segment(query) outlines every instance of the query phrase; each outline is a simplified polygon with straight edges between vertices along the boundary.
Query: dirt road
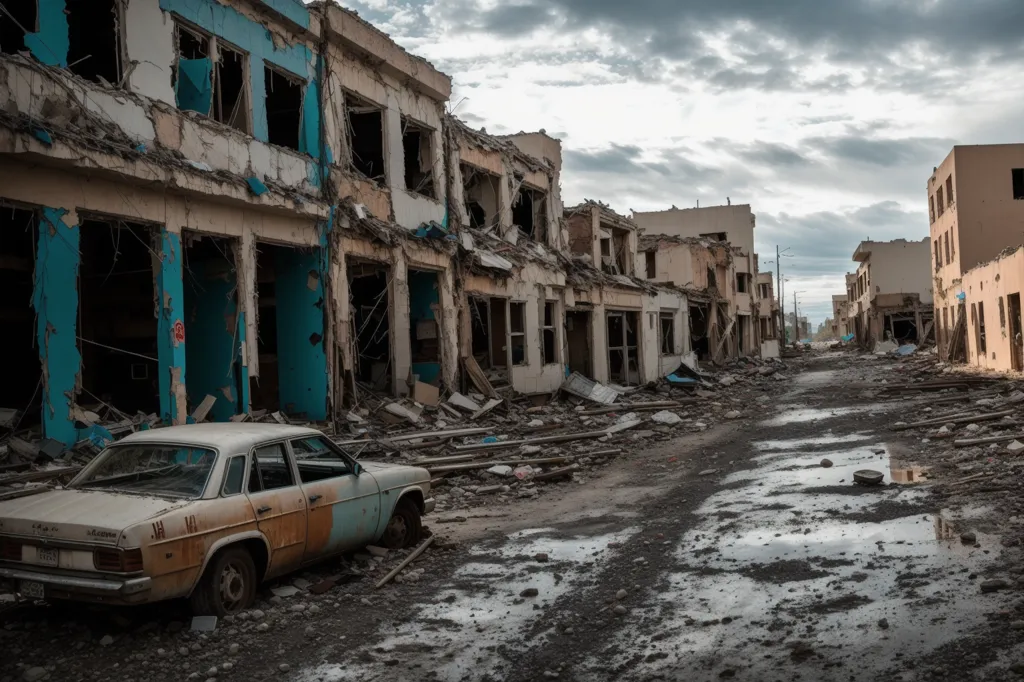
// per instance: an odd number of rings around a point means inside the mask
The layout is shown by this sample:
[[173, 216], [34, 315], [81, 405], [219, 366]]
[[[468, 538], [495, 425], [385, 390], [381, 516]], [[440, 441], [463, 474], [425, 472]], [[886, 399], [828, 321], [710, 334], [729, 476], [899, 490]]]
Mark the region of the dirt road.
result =
[[[0, 679], [23, 680], [34, 669], [60, 680], [280, 679], [305, 682], [355, 680], [680, 680], [1016, 680], [1024, 627], [1014, 580], [1008, 589], [982, 594], [980, 584], [1017, 561], [1019, 549], [1003, 549], [998, 537], [978, 535], [977, 546], [962, 543], [956, 519], [936, 509], [913, 461], [903, 461], [914, 449], [887, 430], [901, 403], [876, 403], [839, 387], [868, 370], [847, 356], [830, 356], [808, 361], [779, 401], [747, 410], [744, 419], [658, 449], [629, 453], [585, 485], [561, 486], [562, 494], [485, 508], [454, 524], [452, 512], [429, 520], [440, 541], [402, 582], [374, 592], [369, 581], [350, 583], [320, 595], [305, 593], [281, 599], [266, 592], [258, 608], [204, 636], [188, 632], [184, 613], [165, 608], [131, 612], [84, 611], [79, 607], [36, 607], [21, 611], [0, 629]], [[886, 484], [870, 487], [853, 485], [853, 471], [870, 468], [884, 473]]]

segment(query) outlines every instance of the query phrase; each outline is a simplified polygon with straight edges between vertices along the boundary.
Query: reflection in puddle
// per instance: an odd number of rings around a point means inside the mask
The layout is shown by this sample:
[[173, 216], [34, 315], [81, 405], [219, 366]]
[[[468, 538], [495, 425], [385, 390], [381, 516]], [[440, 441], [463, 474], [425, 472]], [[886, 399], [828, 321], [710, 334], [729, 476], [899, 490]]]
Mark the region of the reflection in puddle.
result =
[[760, 423], [766, 426], [778, 426], [797, 423], [803, 423], [834, 418], [851, 414], [882, 411], [886, 407], [877, 405], [828, 408], [798, 408], [785, 411], [777, 416]]
[[890, 472], [892, 482], [897, 483], [920, 483], [928, 478], [929, 467], [892, 465]]
[[[509, 659], [495, 652], [499, 649], [508, 649], [547, 608], [568, 591], [586, 589], [585, 575], [615, 547], [629, 539], [639, 529], [631, 527], [618, 532], [593, 536], [567, 536], [553, 529], [530, 529], [511, 534], [499, 548], [479, 544], [469, 551], [476, 562], [463, 565], [454, 573], [448, 586], [438, 591], [431, 603], [425, 604], [412, 619], [395, 627], [382, 628], [383, 641], [359, 651], [346, 651], [340, 656], [348, 660], [322, 664], [303, 671], [295, 678], [301, 682], [352, 682], [374, 679], [380, 662], [399, 657], [404, 670], [419, 666], [431, 672], [431, 679], [450, 681], [487, 678], [502, 679], [510, 668]], [[548, 562], [520, 561], [521, 556], [531, 557], [540, 553], [548, 554]], [[536, 597], [521, 598], [523, 590], [537, 589]], [[412, 659], [414, 653], [423, 655], [418, 665]], [[540, 642], [535, 638], [530, 644], [537, 646]]]
[[860, 434], [834, 435], [830, 433], [823, 436], [810, 438], [760, 441], [752, 443], [755, 449], [768, 452], [780, 450], [792, 450], [814, 446], [858, 442], [872, 438], [871, 434]]

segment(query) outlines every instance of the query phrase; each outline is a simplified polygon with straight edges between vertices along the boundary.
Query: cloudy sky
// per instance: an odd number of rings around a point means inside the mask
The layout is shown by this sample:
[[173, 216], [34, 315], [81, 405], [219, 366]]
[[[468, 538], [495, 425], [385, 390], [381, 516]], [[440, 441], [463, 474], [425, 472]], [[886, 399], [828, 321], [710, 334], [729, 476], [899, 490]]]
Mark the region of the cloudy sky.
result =
[[497, 134], [542, 129], [564, 141], [563, 198], [568, 205], [586, 198], [603, 200], [622, 212], [726, 203], [750, 203], [757, 216], [756, 243], [763, 269], [773, 269], [776, 244], [793, 255], [782, 262], [790, 311], [793, 291], [815, 324], [830, 314], [830, 295], [842, 292], [854, 249], [860, 240], [921, 239], [928, 235], [925, 185], [929, 176], [954, 144], [1019, 142], [1024, 138], [1024, 2], [1018, 0], [606, 0], [342, 0], [404, 45], [453, 77], [451, 108], [468, 123]]

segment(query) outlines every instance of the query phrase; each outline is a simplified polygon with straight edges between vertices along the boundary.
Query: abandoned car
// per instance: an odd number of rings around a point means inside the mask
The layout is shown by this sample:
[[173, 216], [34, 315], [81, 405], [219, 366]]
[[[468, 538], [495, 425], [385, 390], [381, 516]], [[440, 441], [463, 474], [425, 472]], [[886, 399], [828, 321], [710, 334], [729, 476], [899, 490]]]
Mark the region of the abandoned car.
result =
[[421, 533], [421, 515], [433, 509], [428, 471], [413, 467], [356, 461], [318, 430], [274, 424], [200, 424], [137, 432], [106, 448], [63, 489], [46, 490], [0, 503], [0, 579], [14, 582], [16, 591], [27, 598], [137, 604], [188, 596], [195, 613], [221, 616], [243, 610], [253, 601], [258, 584], [334, 554], [375, 543], [394, 549], [416, 544]]

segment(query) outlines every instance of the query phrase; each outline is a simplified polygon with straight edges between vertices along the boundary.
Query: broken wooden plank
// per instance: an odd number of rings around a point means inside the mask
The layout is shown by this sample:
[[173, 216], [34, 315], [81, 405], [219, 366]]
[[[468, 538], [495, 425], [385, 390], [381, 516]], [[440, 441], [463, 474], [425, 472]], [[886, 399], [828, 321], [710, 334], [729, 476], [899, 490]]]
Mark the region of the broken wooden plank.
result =
[[606, 434], [610, 435], [631, 429], [643, 423], [644, 419], [637, 419], [624, 422], [618, 423], [608, 427], [605, 431]]
[[191, 416], [193, 420], [197, 423], [203, 422], [216, 402], [216, 397], [208, 394], [203, 399], [200, 404], [196, 407]]
[[503, 404], [503, 400], [495, 398], [488, 401], [487, 403], [471, 416], [470, 420], [475, 420], [491, 411], [499, 405]]
[[690, 404], [700, 402], [695, 399], [694, 400], [676, 401], [663, 401], [647, 403], [637, 403], [628, 405], [624, 404], [615, 406], [590, 409], [577, 413], [584, 416], [590, 416], [601, 415], [616, 412], [633, 412], [648, 411], [681, 407], [686, 404]]
[[485, 433], [491, 430], [485, 427], [471, 427], [473, 428], [454, 429], [439, 431], [425, 431], [407, 434], [391, 436], [387, 439], [393, 442], [398, 442], [418, 439], [419, 438], [433, 438], [437, 439], [476, 435]]
[[1015, 435], [1008, 435], [956, 440], [953, 443], [954, 447], [964, 447], [987, 444], [998, 443], [1016, 440], [1020, 440], [1024, 443], [1024, 434], [1019, 434]]
[[427, 468], [432, 476], [442, 473], [488, 469], [495, 466], [502, 466], [517, 467], [538, 464], [558, 464], [575, 458], [579, 455], [574, 454], [544, 458], [521, 460], [502, 459], [473, 462], [463, 464], [441, 465]]
[[554, 480], [560, 478], [571, 476], [572, 473], [578, 470], [578, 466], [574, 465], [557, 469], [544, 473], [534, 475], [531, 480], [536, 481], [541, 481]]
[[477, 458], [478, 455], [468, 454], [456, 455], [416, 460], [409, 463], [410, 466], [423, 467], [434, 465], [453, 464], [471, 461]]
[[1007, 410], [988, 414], [983, 414], [967, 415], [962, 413], [955, 415], [891, 427], [895, 431], [900, 431], [934, 425], [966, 423], [971, 423], [996, 420], [1006, 416], [1010, 416], [1016, 413], [1016, 410]]
[[470, 355], [463, 359], [463, 364], [467, 374], [474, 385], [485, 397], [494, 399], [499, 397], [496, 391], [474, 357]]
[[374, 586], [376, 590], [388, 583], [413, 561], [421, 555], [432, 543], [436, 536], [432, 535], [425, 540], [425, 541], [394, 569], [383, 578]]
[[595, 439], [608, 435], [606, 430], [567, 434], [529, 439], [502, 441], [491, 443], [482, 443], [454, 446], [454, 451], [462, 453], [480, 451], [497, 450], [527, 445], [534, 445], [550, 443], [568, 442], [578, 440]]

